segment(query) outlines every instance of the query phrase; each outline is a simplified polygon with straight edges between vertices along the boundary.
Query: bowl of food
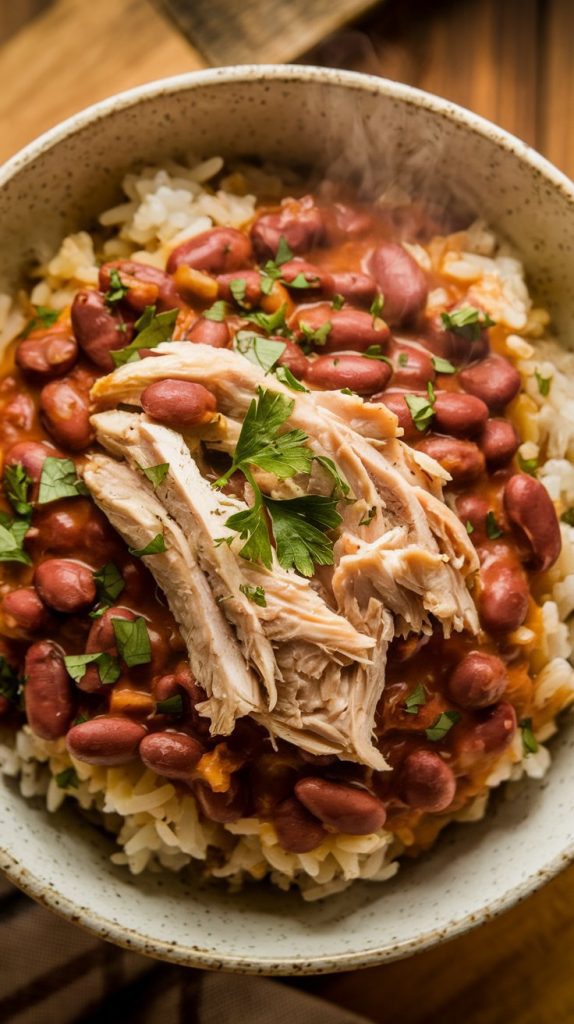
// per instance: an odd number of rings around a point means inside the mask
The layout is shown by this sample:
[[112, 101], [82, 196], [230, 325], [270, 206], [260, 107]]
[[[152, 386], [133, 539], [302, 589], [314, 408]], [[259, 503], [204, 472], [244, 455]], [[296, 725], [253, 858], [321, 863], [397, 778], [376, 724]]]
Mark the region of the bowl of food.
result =
[[219, 69], [153, 83], [103, 102], [53, 130], [9, 162], [0, 175], [0, 288], [2, 504], [0, 566], [0, 867], [33, 897], [103, 937], [153, 956], [203, 967], [269, 973], [319, 972], [365, 966], [427, 947], [500, 911], [550, 877], [573, 856], [572, 727], [563, 714], [574, 699], [569, 617], [574, 607], [574, 396], [571, 328], [574, 196], [570, 183], [537, 154], [494, 126], [442, 100], [385, 80], [313, 67]]

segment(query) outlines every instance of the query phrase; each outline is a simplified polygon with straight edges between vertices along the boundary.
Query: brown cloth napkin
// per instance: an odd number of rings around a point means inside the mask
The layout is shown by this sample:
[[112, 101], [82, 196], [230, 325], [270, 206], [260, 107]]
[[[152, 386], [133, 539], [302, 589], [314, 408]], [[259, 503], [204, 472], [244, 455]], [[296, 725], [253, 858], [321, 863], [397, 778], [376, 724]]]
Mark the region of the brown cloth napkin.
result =
[[96, 939], [39, 906], [0, 877], [0, 1024], [180, 1024], [370, 1024], [367, 1020], [278, 982], [263, 978], [210, 973], [151, 960]]

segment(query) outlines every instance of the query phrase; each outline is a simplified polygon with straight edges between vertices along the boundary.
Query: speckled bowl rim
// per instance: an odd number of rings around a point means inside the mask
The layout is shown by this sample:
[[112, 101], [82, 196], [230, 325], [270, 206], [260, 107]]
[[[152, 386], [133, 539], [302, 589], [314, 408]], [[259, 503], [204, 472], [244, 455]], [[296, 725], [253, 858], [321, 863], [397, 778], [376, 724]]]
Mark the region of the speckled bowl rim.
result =
[[[48, 886], [15, 860], [6, 842], [4, 838], [0, 842], [0, 868], [12, 882], [28, 895], [60, 916], [93, 934], [134, 952], [187, 966], [252, 974], [279, 975], [315, 974], [365, 968], [411, 955], [453, 938], [499, 915], [538, 889], [574, 861], [574, 842], [516, 886], [511, 886], [502, 897], [476, 912], [453, 918], [447, 927], [426, 930], [415, 939], [387, 943], [373, 949], [313, 958], [218, 955], [196, 946], [183, 947], [122, 926], [94, 911], [89, 911]], [[0, 188], [25, 167], [66, 138], [120, 110], [134, 106], [145, 100], [201, 87], [233, 82], [239, 85], [254, 80], [280, 82], [316, 82], [389, 97], [410, 106], [425, 109], [495, 143], [501, 149], [517, 157], [561, 193], [574, 206], [574, 183], [534, 149], [496, 125], [456, 104], [418, 89], [382, 78], [335, 69], [326, 69], [310, 66], [242, 65], [187, 73], [154, 81], [109, 97], [72, 116], [40, 136], [11, 158], [0, 169]]]

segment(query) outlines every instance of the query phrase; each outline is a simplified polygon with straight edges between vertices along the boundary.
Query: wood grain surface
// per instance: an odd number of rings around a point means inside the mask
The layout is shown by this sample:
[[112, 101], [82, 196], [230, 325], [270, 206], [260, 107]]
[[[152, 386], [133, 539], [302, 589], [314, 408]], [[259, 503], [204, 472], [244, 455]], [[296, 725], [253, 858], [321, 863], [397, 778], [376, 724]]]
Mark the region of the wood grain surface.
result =
[[[351, 28], [337, 32], [304, 58], [309, 62], [354, 68], [416, 85], [454, 100], [495, 121], [534, 145], [570, 175], [574, 174], [574, 1], [565, 0], [389, 0]], [[383, 1024], [566, 1024], [574, 1022], [574, 867], [509, 912], [465, 936], [403, 962], [359, 972], [293, 982]], [[64, 117], [101, 98], [144, 81], [204, 66], [205, 60], [148, 0], [58, 0], [14, 36], [16, 21], [0, 0], [0, 38], [8, 39], [0, 49], [0, 157], [5, 157]], [[29, 11], [36, 11], [42, 0], [27, 0]]]

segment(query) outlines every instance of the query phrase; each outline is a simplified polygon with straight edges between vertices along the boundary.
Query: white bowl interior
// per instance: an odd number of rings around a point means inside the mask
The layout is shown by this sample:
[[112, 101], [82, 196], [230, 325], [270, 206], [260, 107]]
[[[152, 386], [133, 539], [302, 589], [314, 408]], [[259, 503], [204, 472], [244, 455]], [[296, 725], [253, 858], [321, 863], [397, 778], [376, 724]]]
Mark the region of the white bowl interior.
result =
[[[15, 284], [29, 261], [49, 254], [67, 231], [88, 226], [98, 211], [115, 202], [122, 173], [136, 162], [152, 163], [191, 149], [201, 155], [254, 155], [287, 163], [308, 163], [340, 176], [352, 175], [367, 188], [391, 182], [454, 192], [518, 245], [537, 295], [550, 306], [563, 340], [572, 342], [574, 197], [566, 179], [515, 139], [444, 102], [391, 83], [345, 73], [299, 68], [224, 69], [159, 83], [109, 101], [42, 139], [0, 171], [0, 290]], [[570, 859], [574, 846], [574, 790], [571, 785], [574, 733], [568, 726], [553, 745], [554, 763], [545, 782], [520, 784], [510, 801], [497, 801], [484, 823], [451, 829], [432, 853], [416, 864], [405, 866], [391, 883], [361, 884], [320, 904], [304, 904], [297, 895], [275, 892], [263, 884], [231, 896], [219, 887], [185, 886], [177, 877], [149, 875], [134, 879], [108, 862], [113, 844], [69, 808], [53, 816], [23, 800], [12, 783], [0, 783], [0, 867], [35, 897], [105, 937], [153, 955], [199, 965], [249, 971], [294, 973], [350, 968], [406, 954], [463, 929], [500, 910], [544, 880]]]

